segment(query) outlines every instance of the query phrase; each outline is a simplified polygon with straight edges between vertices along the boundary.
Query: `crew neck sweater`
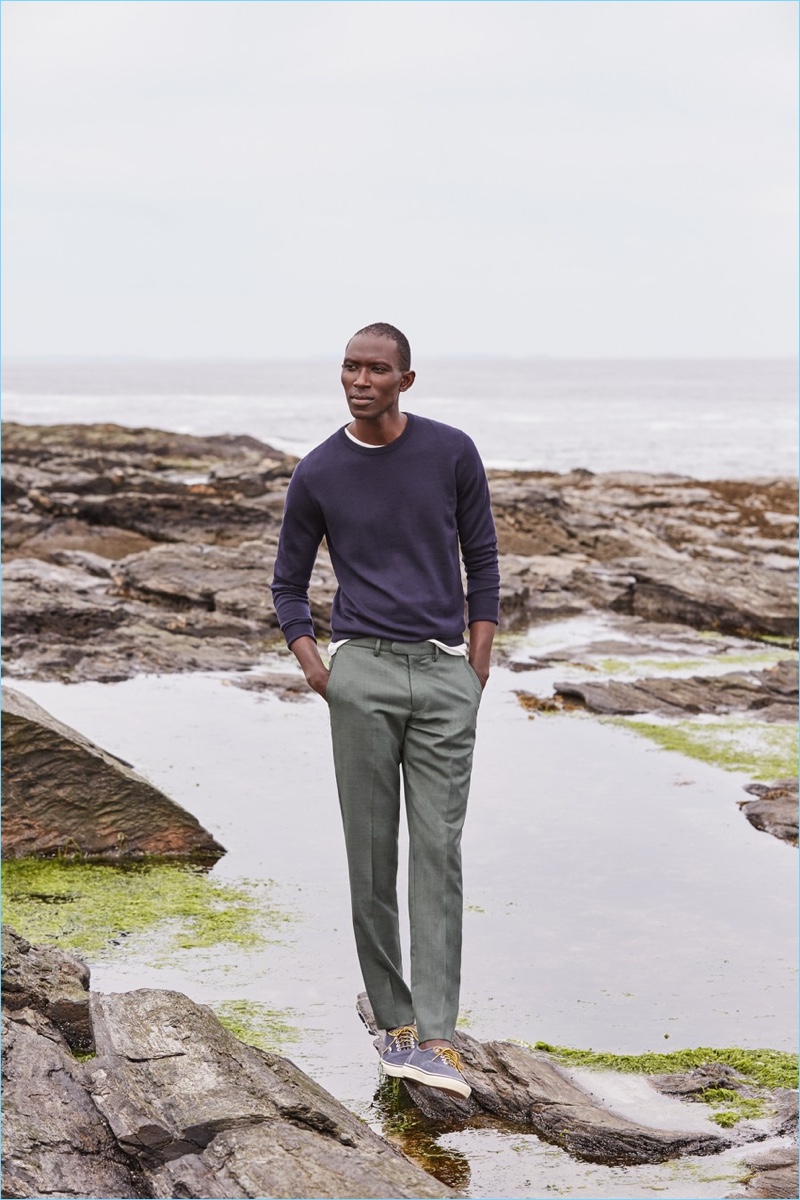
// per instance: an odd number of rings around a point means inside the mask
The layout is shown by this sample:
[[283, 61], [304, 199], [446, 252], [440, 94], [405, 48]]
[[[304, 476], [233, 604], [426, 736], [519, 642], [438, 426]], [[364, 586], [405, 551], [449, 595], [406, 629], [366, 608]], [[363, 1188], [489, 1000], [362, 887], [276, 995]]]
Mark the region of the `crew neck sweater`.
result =
[[464, 432], [444, 424], [408, 413], [406, 427], [398, 438], [384, 446], [366, 448], [348, 437], [343, 427], [304, 457], [295, 469], [287, 493], [271, 592], [281, 628], [288, 644], [302, 636], [315, 637], [308, 588], [319, 545], [325, 538], [338, 585], [331, 611], [332, 642], [369, 635], [405, 643], [434, 639], [453, 647], [464, 641], [465, 599], [459, 560], [459, 550], [465, 566], [467, 620], [499, 621], [499, 576], [496, 538], [485, 471], [474, 443]]

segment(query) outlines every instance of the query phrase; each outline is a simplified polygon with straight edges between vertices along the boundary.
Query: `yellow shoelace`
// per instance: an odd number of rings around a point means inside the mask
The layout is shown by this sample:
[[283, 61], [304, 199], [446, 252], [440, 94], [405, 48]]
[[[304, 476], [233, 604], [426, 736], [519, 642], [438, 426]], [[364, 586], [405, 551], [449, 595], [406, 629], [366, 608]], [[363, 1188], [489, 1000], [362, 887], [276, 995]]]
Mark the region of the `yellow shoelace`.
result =
[[402, 1051], [409, 1051], [414, 1049], [417, 1044], [417, 1037], [416, 1030], [411, 1026], [397, 1028], [391, 1035], [391, 1041], [396, 1044], [397, 1048]]
[[446, 1063], [460, 1072], [464, 1070], [458, 1053], [451, 1047], [439, 1047], [434, 1049], [434, 1057], [441, 1057]]

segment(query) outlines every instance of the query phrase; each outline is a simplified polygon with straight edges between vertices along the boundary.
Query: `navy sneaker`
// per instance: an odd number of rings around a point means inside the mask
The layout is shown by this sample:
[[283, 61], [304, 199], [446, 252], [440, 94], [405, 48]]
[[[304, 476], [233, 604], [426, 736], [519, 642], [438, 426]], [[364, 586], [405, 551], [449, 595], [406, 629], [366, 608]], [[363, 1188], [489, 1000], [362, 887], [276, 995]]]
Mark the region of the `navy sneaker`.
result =
[[435, 1047], [423, 1050], [416, 1046], [407, 1058], [403, 1073], [406, 1078], [426, 1085], [451, 1091], [466, 1099], [471, 1095], [471, 1089], [463, 1077], [461, 1061], [457, 1052], [451, 1047]]
[[406, 1073], [405, 1064], [410, 1055], [418, 1048], [418, 1038], [414, 1026], [407, 1025], [385, 1033], [383, 1045], [379, 1050], [381, 1064], [386, 1075], [397, 1077], [404, 1077]]

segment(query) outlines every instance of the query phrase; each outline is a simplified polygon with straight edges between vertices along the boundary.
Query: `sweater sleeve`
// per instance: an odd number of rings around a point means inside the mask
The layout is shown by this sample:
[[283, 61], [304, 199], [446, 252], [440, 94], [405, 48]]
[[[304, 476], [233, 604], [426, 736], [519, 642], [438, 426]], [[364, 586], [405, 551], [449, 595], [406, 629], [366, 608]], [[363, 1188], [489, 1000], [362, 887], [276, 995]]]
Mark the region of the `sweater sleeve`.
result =
[[293, 474], [287, 493], [271, 590], [281, 629], [289, 646], [301, 636], [315, 637], [308, 592], [309, 582], [320, 544], [325, 534], [325, 524], [320, 508], [309, 492], [298, 467]]
[[497, 536], [491, 510], [488, 483], [483, 465], [474, 443], [464, 434], [464, 446], [458, 461], [456, 473], [457, 493], [457, 519], [459, 540], [467, 579], [467, 598], [468, 624], [480, 619], [499, 623], [499, 574]]

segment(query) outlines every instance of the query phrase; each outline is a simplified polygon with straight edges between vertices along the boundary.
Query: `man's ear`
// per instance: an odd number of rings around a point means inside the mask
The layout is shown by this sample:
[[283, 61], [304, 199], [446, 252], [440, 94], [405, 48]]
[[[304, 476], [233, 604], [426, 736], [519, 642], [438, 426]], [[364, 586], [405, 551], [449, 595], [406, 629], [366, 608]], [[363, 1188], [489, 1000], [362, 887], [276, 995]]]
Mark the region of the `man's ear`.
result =
[[400, 393], [406, 391], [413, 385], [415, 378], [415, 372], [412, 370], [403, 373], [399, 389]]

